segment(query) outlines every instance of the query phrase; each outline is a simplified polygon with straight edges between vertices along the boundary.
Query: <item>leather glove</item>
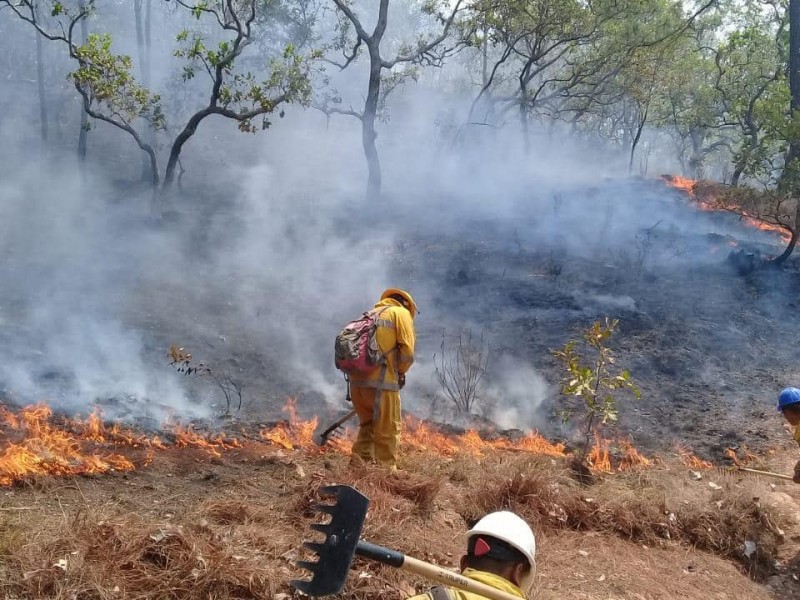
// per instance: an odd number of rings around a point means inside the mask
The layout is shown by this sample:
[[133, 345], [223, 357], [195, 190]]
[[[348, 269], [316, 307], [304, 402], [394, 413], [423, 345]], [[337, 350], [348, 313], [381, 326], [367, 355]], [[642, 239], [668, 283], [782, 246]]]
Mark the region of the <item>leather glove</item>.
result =
[[405, 386], [406, 380], [405, 374], [399, 374], [398, 377], [398, 386], [401, 391]]

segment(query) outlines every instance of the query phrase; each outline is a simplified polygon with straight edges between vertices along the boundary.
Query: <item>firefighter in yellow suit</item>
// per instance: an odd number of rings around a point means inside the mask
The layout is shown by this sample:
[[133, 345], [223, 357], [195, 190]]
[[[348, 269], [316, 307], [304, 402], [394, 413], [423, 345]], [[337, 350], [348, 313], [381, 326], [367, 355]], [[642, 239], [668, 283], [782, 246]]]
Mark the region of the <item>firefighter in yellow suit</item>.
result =
[[[536, 543], [534, 534], [529, 525], [517, 515], [509, 511], [499, 511], [488, 514], [479, 520], [467, 534], [467, 553], [461, 559], [461, 573], [464, 577], [484, 584], [510, 595], [524, 599], [526, 594], [531, 587], [535, 568]], [[451, 587], [438, 586], [425, 593], [411, 598], [408, 600], [482, 600], [483, 596]]]
[[395, 288], [386, 289], [373, 310], [376, 314], [378, 327], [376, 333], [377, 342], [387, 362], [369, 375], [350, 375], [350, 390], [352, 402], [360, 421], [358, 436], [352, 448], [352, 453], [364, 461], [376, 461], [394, 471], [397, 467], [397, 454], [401, 425], [401, 403], [399, 391], [405, 385], [405, 376], [414, 361], [415, 335], [413, 320], [417, 311], [416, 304], [408, 292]]

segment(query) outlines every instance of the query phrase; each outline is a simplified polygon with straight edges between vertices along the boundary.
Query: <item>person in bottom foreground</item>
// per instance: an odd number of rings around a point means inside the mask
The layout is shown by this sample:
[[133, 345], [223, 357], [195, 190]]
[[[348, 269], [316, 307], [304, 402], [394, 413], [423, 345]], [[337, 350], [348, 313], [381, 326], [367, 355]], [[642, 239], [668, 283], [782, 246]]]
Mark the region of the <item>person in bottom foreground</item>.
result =
[[[507, 511], [500, 511], [488, 514], [478, 521], [467, 535], [467, 554], [461, 558], [461, 569], [462, 575], [472, 580], [477, 581], [509, 594], [525, 598], [532, 583], [535, 566], [535, 535], [526, 522], [514, 513]], [[475, 600], [483, 597], [477, 594], [443, 586], [436, 586], [426, 593], [412, 597], [408, 600]]]

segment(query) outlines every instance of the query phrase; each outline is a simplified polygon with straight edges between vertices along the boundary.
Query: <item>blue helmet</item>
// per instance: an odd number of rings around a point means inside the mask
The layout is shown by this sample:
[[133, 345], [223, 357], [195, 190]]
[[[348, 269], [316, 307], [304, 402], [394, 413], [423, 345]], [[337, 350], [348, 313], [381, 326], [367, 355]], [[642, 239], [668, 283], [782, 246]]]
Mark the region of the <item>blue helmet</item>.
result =
[[800, 404], [800, 389], [793, 387], [789, 387], [782, 390], [779, 395], [777, 409], [781, 411], [791, 406], [794, 406]]

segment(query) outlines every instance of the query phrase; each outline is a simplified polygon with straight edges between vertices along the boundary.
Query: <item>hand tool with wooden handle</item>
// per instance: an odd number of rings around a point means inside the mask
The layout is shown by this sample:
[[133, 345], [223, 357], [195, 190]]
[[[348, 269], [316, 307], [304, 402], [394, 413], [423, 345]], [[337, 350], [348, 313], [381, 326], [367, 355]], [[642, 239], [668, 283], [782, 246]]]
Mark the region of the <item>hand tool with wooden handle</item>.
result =
[[400, 552], [359, 539], [370, 500], [351, 486], [337, 485], [320, 488], [320, 494], [337, 497], [335, 504], [317, 504], [317, 509], [332, 516], [330, 522], [323, 524], [313, 523], [311, 529], [325, 534], [325, 540], [317, 542], [306, 541], [302, 545], [319, 555], [316, 562], [298, 561], [297, 565], [313, 573], [311, 580], [292, 580], [289, 584], [311, 597], [339, 593], [343, 588], [354, 557], [356, 555], [407, 571], [436, 582], [483, 596], [491, 600], [521, 600], [519, 597], [465, 577], [455, 572], [405, 555]]
[[342, 432], [342, 425], [356, 415], [355, 408], [334, 422], [317, 436], [313, 436], [315, 441], [320, 447], [326, 445], [330, 439], [338, 437]]
[[788, 475], [782, 474], [766, 471], [742, 467], [737, 467], [737, 470], [749, 473], [757, 474], [785, 480], [793, 481], [793, 477]]

